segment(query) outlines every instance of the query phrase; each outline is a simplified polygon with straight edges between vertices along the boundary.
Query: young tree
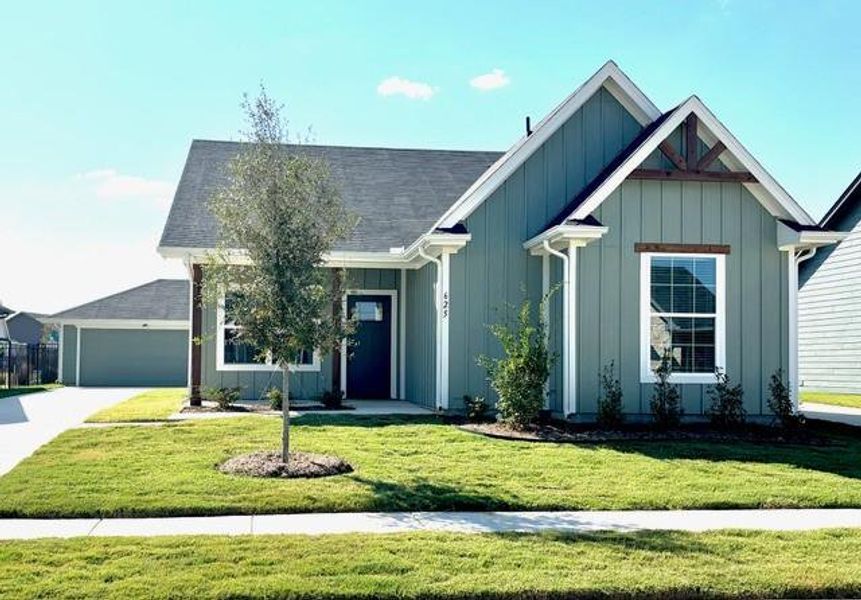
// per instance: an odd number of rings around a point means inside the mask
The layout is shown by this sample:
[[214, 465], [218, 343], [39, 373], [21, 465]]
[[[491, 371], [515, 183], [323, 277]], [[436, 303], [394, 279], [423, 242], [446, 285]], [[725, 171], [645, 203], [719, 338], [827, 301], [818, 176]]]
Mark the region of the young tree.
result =
[[204, 265], [204, 290], [207, 301], [212, 302], [230, 291], [230, 301], [224, 303], [225, 318], [240, 325], [238, 340], [254, 349], [258, 356], [280, 366], [283, 378], [283, 415], [282, 458], [285, 463], [289, 461], [289, 393], [290, 367], [303, 352], [333, 349], [350, 331], [351, 323], [340, 315], [343, 275], [323, 268], [324, 254], [330, 251], [336, 241], [348, 236], [356, 221], [345, 209], [326, 163], [310, 149], [293, 146], [289, 150], [283, 145], [289, 141], [286, 121], [281, 116], [282, 107], [271, 99], [261, 85], [260, 95], [252, 100], [245, 95], [243, 105], [249, 130], [242, 135], [247, 143], [228, 165], [226, 182], [210, 198], [210, 208], [219, 225], [220, 235], [218, 246]]

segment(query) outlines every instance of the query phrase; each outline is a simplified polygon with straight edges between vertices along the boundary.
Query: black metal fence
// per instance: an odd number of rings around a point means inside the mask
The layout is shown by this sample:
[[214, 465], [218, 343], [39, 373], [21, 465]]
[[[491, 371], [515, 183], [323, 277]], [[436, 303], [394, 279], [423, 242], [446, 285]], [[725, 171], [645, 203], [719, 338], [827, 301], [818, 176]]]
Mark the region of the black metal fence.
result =
[[35, 344], [29, 344], [17, 342], [6, 339], [0, 339], [0, 387], [13, 387], [54, 383], [58, 380], [58, 365], [59, 349], [57, 343]]

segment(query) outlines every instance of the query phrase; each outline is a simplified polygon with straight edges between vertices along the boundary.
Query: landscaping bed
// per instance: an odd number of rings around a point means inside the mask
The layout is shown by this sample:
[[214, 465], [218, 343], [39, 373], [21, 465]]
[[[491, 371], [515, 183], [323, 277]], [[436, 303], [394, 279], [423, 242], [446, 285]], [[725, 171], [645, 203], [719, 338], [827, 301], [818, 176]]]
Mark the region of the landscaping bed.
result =
[[[226, 407], [219, 406], [217, 403], [209, 401], [203, 401], [201, 406], [184, 405], [180, 411], [182, 413], [207, 413], [230, 412], [253, 413], [275, 415], [282, 415], [281, 409], [273, 409], [270, 405], [262, 403], [238, 403], [232, 404]], [[290, 410], [298, 412], [305, 411], [336, 412], [352, 411], [356, 408], [351, 405], [343, 405], [339, 407], [332, 407], [317, 403], [298, 402], [293, 404], [291, 401]]]
[[217, 467], [219, 471], [226, 474], [255, 477], [309, 478], [331, 476], [352, 472], [352, 467], [343, 460], [337, 457], [327, 455], [303, 452], [291, 452], [288, 462], [284, 462], [280, 452], [272, 451], [251, 453], [230, 458]]
[[81, 599], [290, 598], [323, 600], [352, 598], [405, 599], [428, 598], [448, 599], [581, 598], [742, 598], [861, 597], [861, 572], [858, 568], [861, 538], [854, 530], [827, 530], [789, 533], [723, 531], [697, 534], [676, 532], [481, 535], [430, 533], [371, 535], [277, 536], [195, 536], [156, 538], [87, 538], [0, 542], [0, 597], [5, 599], [34, 598]]

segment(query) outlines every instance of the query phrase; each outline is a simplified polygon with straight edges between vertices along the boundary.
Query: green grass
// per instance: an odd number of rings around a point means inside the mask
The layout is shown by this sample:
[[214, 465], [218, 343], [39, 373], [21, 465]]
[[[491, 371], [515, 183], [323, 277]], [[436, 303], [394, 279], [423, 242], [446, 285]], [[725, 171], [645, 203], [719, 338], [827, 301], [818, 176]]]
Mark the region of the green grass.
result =
[[92, 423], [117, 422], [137, 422], [160, 421], [179, 411], [183, 402], [187, 396], [187, 390], [183, 388], [161, 388], [147, 391], [115, 405], [102, 410], [88, 418], [85, 422]]
[[832, 405], [843, 406], [857, 408], [861, 408], [861, 394], [844, 394], [820, 392], [808, 392], [801, 392], [801, 398], [802, 402], [807, 402]]
[[248, 417], [191, 422], [153, 427], [124, 427], [69, 430], [41, 448], [0, 479], [0, 516], [45, 517], [127, 516], [344, 511], [553, 509], [638, 509], [800, 507], [861, 507], [861, 437], [835, 433], [835, 445], [820, 447], [773, 444], [681, 442], [569, 445], [500, 441], [468, 433], [429, 417], [373, 417], [316, 415], [297, 419], [291, 433], [295, 449], [341, 455], [355, 467], [355, 473], [320, 479], [276, 480], [222, 475], [213, 467], [227, 458], [248, 451], [279, 447], [280, 419]]
[[0, 399], [8, 397], [48, 391], [62, 387], [62, 384], [42, 384], [44, 385], [39, 385], [20, 387], [15, 387], [10, 389], [0, 388]]
[[499, 598], [693, 598], [858, 597], [861, 593], [861, 535], [854, 531], [829, 530], [798, 533], [737, 532], [727, 531], [698, 534], [668, 532], [602, 533], [574, 536], [543, 534], [476, 535], [431, 533], [384, 535], [132, 538], [102, 538], [0, 542], [0, 597], [6, 599], [29, 598], [268, 598]]

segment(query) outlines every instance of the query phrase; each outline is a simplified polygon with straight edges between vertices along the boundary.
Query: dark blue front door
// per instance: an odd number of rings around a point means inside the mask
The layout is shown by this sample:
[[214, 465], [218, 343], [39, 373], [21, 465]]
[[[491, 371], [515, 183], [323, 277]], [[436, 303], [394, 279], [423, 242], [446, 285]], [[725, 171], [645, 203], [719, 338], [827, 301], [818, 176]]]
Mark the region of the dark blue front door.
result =
[[352, 337], [353, 343], [348, 351], [347, 382], [347, 397], [357, 399], [390, 399], [391, 357], [391, 329], [392, 325], [391, 312], [391, 297], [386, 295], [349, 295], [348, 300], [348, 314], [356, 318], [356, 330]]

